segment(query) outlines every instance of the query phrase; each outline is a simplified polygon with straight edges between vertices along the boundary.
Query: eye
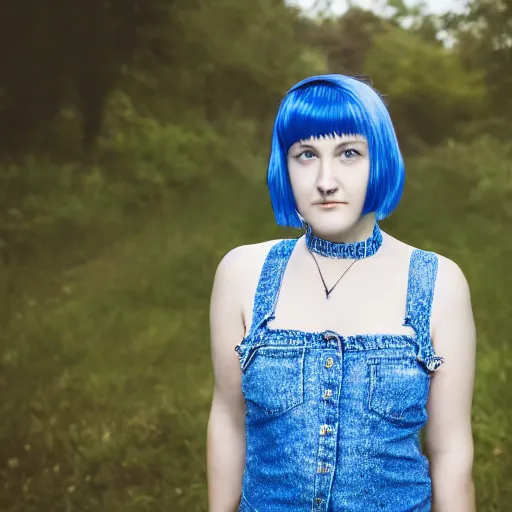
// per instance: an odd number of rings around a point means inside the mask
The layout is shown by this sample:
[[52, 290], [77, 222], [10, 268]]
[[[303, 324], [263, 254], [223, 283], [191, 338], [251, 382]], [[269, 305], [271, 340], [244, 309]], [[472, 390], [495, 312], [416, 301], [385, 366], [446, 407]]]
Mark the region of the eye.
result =
[[350, 148], [343, 151], [342, 154], [345, 158], [351, 159], [361, 155], [361, 153], [356, 150], [352, 148]]
[[305, 150], [297, 156], [297, 159], [304, 160], [309, 160], [315, 157], [316, 155], [310, 150]]

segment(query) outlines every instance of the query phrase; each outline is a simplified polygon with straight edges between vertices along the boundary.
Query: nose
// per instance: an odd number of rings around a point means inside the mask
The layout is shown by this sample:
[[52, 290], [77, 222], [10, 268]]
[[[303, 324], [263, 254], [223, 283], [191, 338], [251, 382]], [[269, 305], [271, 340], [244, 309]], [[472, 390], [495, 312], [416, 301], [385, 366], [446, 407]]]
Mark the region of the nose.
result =
[[335, 193], [339, 189], [334, 179], [333, 170], [330, 164], [326, 160], [322, 159], [320, 165], [320, 167], [316, 186], [318, 191], [320, 195], [324, 197], [329, 196]]
[[337, 190], [337, 188], [335, 187], [328, 189], [326, 189], [319, 185], [317, 188], [318, 192], [323, 196], [328, 196], [334, 194]]

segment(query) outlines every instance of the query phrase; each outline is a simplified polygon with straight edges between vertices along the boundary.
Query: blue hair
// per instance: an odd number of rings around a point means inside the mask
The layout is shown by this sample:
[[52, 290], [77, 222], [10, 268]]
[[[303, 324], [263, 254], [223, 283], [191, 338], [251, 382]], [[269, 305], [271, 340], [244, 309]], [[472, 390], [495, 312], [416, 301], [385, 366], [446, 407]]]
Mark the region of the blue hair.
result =
[[386, 218], [397, 206], [402, 196], [404, 183], [404, 164], [393, 125], [388, 110], [378, 93], [370, 86], [355, 78], [337, 74], [330, 74], [310, 77], [301, 81], [292, 87], [281, 101], [274, 124], [270, 157], [267, 176], [267, 182], [273, 209], [277, 224], [290, 227], [302, 227], [302, 222], [297, 211], [287, 167], [287, 157], [289, 148], [297, 141], [332, 135], [361, 135], [367, 139], [370, 161], [370, 173], [362, 215], [375, 211], [377, 221]]

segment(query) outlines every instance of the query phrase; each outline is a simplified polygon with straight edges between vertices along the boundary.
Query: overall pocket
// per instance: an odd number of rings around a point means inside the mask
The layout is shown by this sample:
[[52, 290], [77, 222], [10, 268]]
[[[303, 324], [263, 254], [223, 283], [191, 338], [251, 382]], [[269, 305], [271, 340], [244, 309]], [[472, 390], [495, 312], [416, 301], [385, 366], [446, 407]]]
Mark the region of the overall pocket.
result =
[[305, 351], [304, 347], [292, 347], [262, 346], [253, 349], [254, 353], [247, 356], [246, 363], [242, 368], [242, 390], [246, 400], [256, 407], [258, 412], [271, 416], [280, 415], [304, 402], [304, 357]]
[[387, 420], [403, 426], [414, 426], [424, 424], [427, 419], [426, 406], [429, 390], [430, 378], [416, 359], [398, 358], [373, 358], [368, 360], [369, 385], [368, 400], [369, 409]]

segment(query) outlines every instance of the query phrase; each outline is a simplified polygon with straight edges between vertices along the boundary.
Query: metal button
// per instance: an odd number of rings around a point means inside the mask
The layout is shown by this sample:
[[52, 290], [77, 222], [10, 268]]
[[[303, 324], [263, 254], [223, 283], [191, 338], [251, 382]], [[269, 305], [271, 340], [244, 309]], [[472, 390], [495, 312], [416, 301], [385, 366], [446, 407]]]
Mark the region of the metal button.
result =
[[318, 465], [317, 473], [328, 473], [330, 470], [330, 466], [329, 464], [320, 462]]
[[332, 433], [330, 432], [332, 431], [330, 426], [328, 425], [322, 425], [320, 429], [320, 435], [324, 435]]
[[326, 400], [332, 397], [332, 390], [330, 389], [326, 389], [324, 393], [323, 398]]
[[325, 366], [327, 368], [331, 368], [333, 366], [334, 362], [333, 358], [330, 357], [326, 359]]
[[316, 503], [320, 504], [322, 502], [322, 498], [320, 497], [316, 497], [318, 498], [315, 498]]
[[336, 333], [331, 331], [327, 331], [322, 334], [323, 339], [327, 342], [331, 340], [335, 340], [340, 341], [344, 339], [343, 337]]

